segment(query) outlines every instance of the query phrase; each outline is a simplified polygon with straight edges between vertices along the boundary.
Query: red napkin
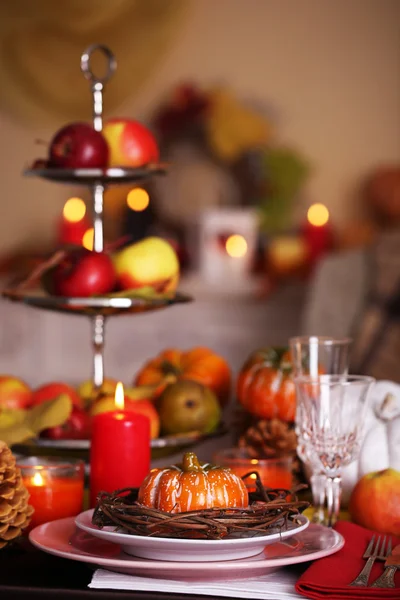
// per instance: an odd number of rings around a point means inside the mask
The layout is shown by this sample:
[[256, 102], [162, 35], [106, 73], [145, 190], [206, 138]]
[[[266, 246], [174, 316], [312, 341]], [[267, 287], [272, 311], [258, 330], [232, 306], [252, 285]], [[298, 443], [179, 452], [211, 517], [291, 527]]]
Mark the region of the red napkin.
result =
[[[345, 545], [340, 551], [332, 555], [314, 562], [303, 574], [296, 583], [296, 591], [306, 597], [319, 600], [323, 599], [332, 600], [358, 600], [371, 598], [375, 600], [400, 599], [400, 570], [396, 571], [395, 579], [396, 587], [388, 589], [364, 587], [350, 587], [349, 585], [357, 576], [365, 564], [366, 560], [362, 556], [374, 532], [363, 528], [353, 523], [343, 521], [336, 524], [335, 529], [345, 538]], [[369, 580], [369, 585], [383, 573], [384, 565], [383, 561], [375, 561]], [[392, 548], [400, 543], [400, 539], [392, 537]]]

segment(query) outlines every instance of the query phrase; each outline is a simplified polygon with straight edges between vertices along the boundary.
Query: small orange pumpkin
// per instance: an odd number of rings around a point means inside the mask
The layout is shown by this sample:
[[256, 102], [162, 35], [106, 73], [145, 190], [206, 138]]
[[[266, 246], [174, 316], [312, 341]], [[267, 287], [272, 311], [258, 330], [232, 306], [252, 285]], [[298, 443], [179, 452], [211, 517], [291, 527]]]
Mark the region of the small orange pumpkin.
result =
[[171, 382], [183, 379], [195, 381], [211, 389], [216, 395], [223, 406], [229, 401], [231, 389], [231, 370], [225, 359], [208, 348], [202, 347], [195, 347], [188, 351], [183, 351], [175, 349], [167, 349], [154, 358], [148, 361], [137, 374], [135, 380], [135, 385], [159, 385], [166, 381]]
[[248, 412], [258, 417], [266, 419], [279, 418], [287, 422], [293, 422], [295, 418], [296, 402], [295, 386], [292, 376], [292, 365], [289, 351], [285, 348], [269, 348], [255, 351], [248, 359], [240, 371], [237, 382], [237, 397], [239, 401]]
[[213, 465], [206, 463], [200, 464], [196, 455], [192, 451], [184, 454], [182, 464], [163, 468], [152, 469], [143, 482], [139, 490], [138, 502], [145, 506], [158, 509], [165, 512], [176, 513], [213, 508], [223, 508], [244, 507], [248, 506], [248, 492], [242, 479], [228, 468]]

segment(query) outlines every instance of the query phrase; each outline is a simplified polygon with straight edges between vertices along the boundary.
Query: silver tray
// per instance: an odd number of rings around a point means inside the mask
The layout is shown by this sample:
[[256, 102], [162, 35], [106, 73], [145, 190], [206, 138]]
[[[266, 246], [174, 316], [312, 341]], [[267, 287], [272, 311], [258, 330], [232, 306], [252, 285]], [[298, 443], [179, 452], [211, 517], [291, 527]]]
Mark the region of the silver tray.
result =
[[10, 290], [5, 290], [1, 294], [9, 300], [26, 304], [37, 308], [72, 314], [88, 316], [101, 315], [106, 316], [122, 314], [139, 313], [147, 312], [161, 309], [174, 304], [191, 302], [193, 298], [179, 291], [167, 298], [130, 298], [117, 296], [113, 297], [108, 296], [83, 298], [73, 297], [65, 297], [49, 295], [42, 290], [25, 292], [17, 292]]
[[[213, 432], [206, 434], [198, 432], [193, 432], [182, 434], [172, 435], [156, 438], [151, 440], [151, 449], [170, 449], [188, 446], [215, 437], [219, 437], [227, 433], [227, 429], [224, 424], [220, 424], [217, 429]], [[56, 450], [76, 450], [85, 451], [90, 449], [90, 439], [80, 440], [51, 440], [43, 438], [38, 438], [26, 444], [16, 444], [15, 449], [24, 449], [28, 448], [32, 449], [36, 447], [41, 448], [46, 448]]]
[[27, 176], [39, 177], [50, 181], [67, 184], [88, 185], [100, 184], [104, 185], [113, 184], [126, 184], [145, 180], [155, 175], [166, 174], [166, 165], [160, 164], [152, 164], [137, 168], [113, 167], [104, 169], [96, 168], [69, 169], [67, 168], [36, 168], [26, 169], [23, 174]]

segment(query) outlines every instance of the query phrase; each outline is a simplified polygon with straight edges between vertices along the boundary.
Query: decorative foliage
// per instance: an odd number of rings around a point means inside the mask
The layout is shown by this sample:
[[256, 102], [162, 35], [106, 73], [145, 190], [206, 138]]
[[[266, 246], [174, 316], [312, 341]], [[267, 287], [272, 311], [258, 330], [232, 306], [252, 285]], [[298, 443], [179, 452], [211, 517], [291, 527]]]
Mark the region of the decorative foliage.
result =
[[274, 145], [271, 134], [272, 125], [264, 115], [239, 99], [227, 88], [203, 90], [193, 84], [185, 84], [177, 87], [166, 102], [157, 110], [153, 120], [153, 126], [158, 134], [161, 150], [167, 153], [171, 147], [184, 140], [196, 145], [207, 156], [230, 171], [235, 180], [240, 191], [242, 205], [259, 205], [260, 223], [261, 229], [268, 233], [274, 233], [284, 230], [290, 226], [293, 207], [297, 197], [309, 174], [309, 165], [300, 153], [290, 148]]
[[29, 409], [24, 410], [20, 409], [2, 409], [0, 413], [0, 439], [10, 445], [22, 443], [38, 436], [40, 432], [46, 429], [61, 425], [66, 422], [72, 410], [72, 404], [68, 394], [61, 394], [60, 396]]
[[288, 215], [292, 212], [295, 202], [302, 187], [306, 181], [309, 174], [309, 165], [300, 154], [293, 150], [288, 148], [270, 148], [264, 152], [262, 159], [264, 168], [265, 180], [267, 188], [264, 195], [260, 200], [259, 210], [260, 214], [260, 225], [263, 230], [270, 233], [285, 230], [288, 226]]

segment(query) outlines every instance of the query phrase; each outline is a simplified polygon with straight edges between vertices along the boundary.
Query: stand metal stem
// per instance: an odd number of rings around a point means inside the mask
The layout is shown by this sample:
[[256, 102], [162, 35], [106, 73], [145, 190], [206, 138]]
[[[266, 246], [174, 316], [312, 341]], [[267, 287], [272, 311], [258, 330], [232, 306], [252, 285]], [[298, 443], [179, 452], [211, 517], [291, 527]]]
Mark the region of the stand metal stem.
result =
[[[93, 99], [93, 126], [95, 130], [101, 132], [103, 125], [103, 92], [105, 83], [109, 80], [116, 68], [116, 61], [114, 56], [109, 48], [101, 44], [95, 44], [88, 47], [81, 56], [81, 69], [86, 79], [90, 82]], [[105, 325], [105, 317], [98, 314], [92, 318], [92, 328], [93, 332], [92, 339], [94, 355], [93, 358], [93, 385], [95, 389], [101, 388], [104, 380], [104, 347]], [[102, 252], [104, 248], [103, 215], [104, 196], [105, 186], [97, 181], [93, 187], [93, 208], [94, 212], [93, 219], [94, 236], [93, 241], [93, 250], [96, 252]], [[107, 63], [106, 74], [102, 77], [95, 76], [91, 68], [90, 62], [93, 53], [99, 51], [106, 57]]]
[[95, 389], [98, 389], [102, 387], [104, 379], [104, 345], [105, 323], [105, 317], [102, 315], [97, 315], [92, 318], [92, 333], [93, 355], [93, 384]]
[[93, 188], [93, 196], [94, 218], [94, 237], [93, 248], [95, 252], [102, 252], [104, 247], [103, 220], [103, 216], [104, 194], [105, 188], [103, 184], [96, 183]]

